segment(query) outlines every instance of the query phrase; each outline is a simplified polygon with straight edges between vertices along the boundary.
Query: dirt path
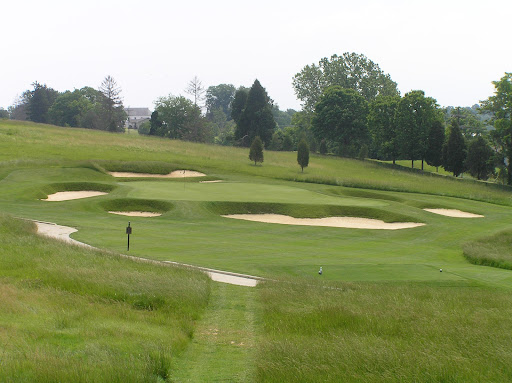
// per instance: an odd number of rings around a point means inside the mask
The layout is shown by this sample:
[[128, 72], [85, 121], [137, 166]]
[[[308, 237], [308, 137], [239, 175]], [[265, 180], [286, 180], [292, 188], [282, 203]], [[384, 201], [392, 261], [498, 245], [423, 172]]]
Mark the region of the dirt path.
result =
[[[259, 281], [264, 278], [248, 275], [213, 269], [169, 261], [161, 261], [121, 254], [124, 257], [139, 261], [162, 265], [175, 265], [183, 267], [187, 267], [205, 272], [213, 281], [241, 286], [255, 287]], [[70, 238], [70, 234], [77, 232], [77, 229], [48, 222], [36, 221], [32, 221], [36, 224], [38, 234], [67, 242], [73, 244], [90, 248], [97, 249], [89, 245]]]

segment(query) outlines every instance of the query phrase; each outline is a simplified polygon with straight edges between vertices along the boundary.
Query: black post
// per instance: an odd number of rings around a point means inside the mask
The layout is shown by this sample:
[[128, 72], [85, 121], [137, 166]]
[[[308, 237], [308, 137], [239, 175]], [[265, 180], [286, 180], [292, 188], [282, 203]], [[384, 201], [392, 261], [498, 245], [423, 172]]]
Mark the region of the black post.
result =
[[130, 245], [130, 234], [132, 233], [132, 229], [130, 225], [130, 221], [126, 229], [127, 239], [127, 251], [129, 251]]

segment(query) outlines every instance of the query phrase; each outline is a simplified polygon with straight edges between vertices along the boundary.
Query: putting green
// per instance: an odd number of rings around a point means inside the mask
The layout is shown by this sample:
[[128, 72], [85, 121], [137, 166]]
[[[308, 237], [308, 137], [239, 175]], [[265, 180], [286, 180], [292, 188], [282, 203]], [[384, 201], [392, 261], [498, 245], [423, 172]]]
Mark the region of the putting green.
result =
[[364, 198], [342, 197], [331, 196], [296, 187], [258, 183], [228, 182], [218, 183], [195, 183], [161, 182], [143, 181], [139, 182], [127, 182], [119, 184], [131, 188], [127, 197], [134, 198], [146, 198], [181, 201], [221, 201], [244, 202], [275, 202], [309, 204], [321, 204], [368, 207], [382, 207], [387, 206], [388, 202]]

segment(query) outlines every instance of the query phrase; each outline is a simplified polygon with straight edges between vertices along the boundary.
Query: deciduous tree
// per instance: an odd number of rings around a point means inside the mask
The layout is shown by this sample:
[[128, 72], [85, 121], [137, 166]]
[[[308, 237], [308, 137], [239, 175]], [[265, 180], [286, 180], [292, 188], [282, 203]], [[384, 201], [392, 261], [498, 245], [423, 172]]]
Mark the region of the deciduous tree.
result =
[[408, 93], [401, 99], [398, 105], [396, 117], [397, 131], [397, 137], [402, 155], [411, 161], [411, 167], [414, 168], [414, 160], [422, 160], [422, 169], [428, 146], [428, 135], [431, 127], [437, 115], [437, 102], [432, 98], [426, 97], [423, 91], [416, 90]]
[[345, 89], [338, 86], [327, 88], [319, 102], [316, 106], [314, 115], [312, 121], [312, 130], [318, 140], [327, 139], [346, 149], [349, 148], [358, 148], [368, 140], [367, 122], [368, 104], [366, 100], [353, 89]]
[[340, 56], [335, 54], [329, 58], [325, 57], [317, 64], [307, 65], [298, 73], [293, 77], [293, 86], [298, 99], [302, 101], [303, 110], [308, 111], [312, 111], [322, 96], [325, 89], [335, 85], [354, 90], [362, 96], [368, 101], [375, 99], [379, 95], [398, 95], [397, 84], [391, 80], [390, 76], [382, 71], [378, 65], [361, 54], [351, 53], [347, 52]]
[[216, 86], [210, 86], [206, 91], [206, 116], [211, 120], [213, 119], [213, 115], [215, 111], [220, 110], [224, 113], [226, 117], [231, 118], [231, 105], [234, 99], [236, 88], [231, 84], [220, 84]]
[[194, 105], [199, 106], [200, 103], [204, 100], [204, 96], [205, 90], [202, 84], [202, 83], [197, 76], [193, 76], [195, 77], [189, 82], [187, 87], [185, 90], [186, 93], [191, 95], [193, 97]]
[[495, 88], [494, 95], [482, 102], [483, 107], [483, 111], [491, 111], [494, 115], [491, 121], [495, 129], [493, 133], [493, 137], [499, 146], [499, 151], [502, 152], [507, 160], [507, 184], [512, 186], [512, 73], [507, 73], [498, 81], [493, 81]]
[[379, 95], [374, 100], [369, 103], [368, 124], [369, 131], [372, 139], [372, 152], [378, 159], [389, 160], [393, 160], [393, 165], [400, 154], [400, 149], [397, 138], [396, 113], [400, 100], [400, 96], [385, 96]]

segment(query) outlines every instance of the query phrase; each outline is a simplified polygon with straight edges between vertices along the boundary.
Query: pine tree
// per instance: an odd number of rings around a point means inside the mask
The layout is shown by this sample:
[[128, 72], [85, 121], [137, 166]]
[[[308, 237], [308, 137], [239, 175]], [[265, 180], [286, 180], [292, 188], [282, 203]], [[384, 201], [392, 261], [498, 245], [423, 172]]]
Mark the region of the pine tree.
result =
[[262, 141], [259, 136], [256, 136], [253, 141], [251, 145], [249, 155], [249, 160], [254, 161], [255, 165], [259, 162], [262, 163], [264, 159], [263, 156], [263, 145]]
[[438, 167], [442, 165], [442, 150], [445, 139], [445, 128], [441, 120], [436, 119], [430, 129], [428, 141], [428, 146], [426, 154], [425, 159], [428, 165], [435, 166], [438, 171]]
[[327, 144], [325, 139], [322, 139], [320, 143], [320, 145], [319, 150], [320, 154], [325, 155], [327, 154]]
[[452, 124], [449, 130], [448, 136], [443, 147], [443, 167], [448, 171], [452, 172], [455, 177], [458, 177], [464, 171], [464, 167], [466, 156], [466, 145], [460, 128], [456, 120], [452, 120]]
[[495, 168], [494, 159], [494, 154], [492, 149], [490, 146], [482, 136], [479, 136], [469, 142], [466, 160], [466, 168], [471, 175], [479, 180], [488, 180], [489, 175], [493, 173]]
[[[235, 139], [245, 142], [250, 142], [258, 135], [265, 145], [269, 146], [276, 124], [272, 112], [270, 100], [265, 90], [256, 79], [247, 96], [247, 100], [244, 108], [238, 120], [233, 116], [237, 124], [235, 132]], [[247, 136], [249, 140], [243, 139]]]
[[297, 161], [298, 163], [301, 167], [302, 173], [304, 169], [304, 168], [308, 166], [309, 162], [309, 147], [305, 139], [303, 139], [299, 142], [298, 146], [297, 155]]

